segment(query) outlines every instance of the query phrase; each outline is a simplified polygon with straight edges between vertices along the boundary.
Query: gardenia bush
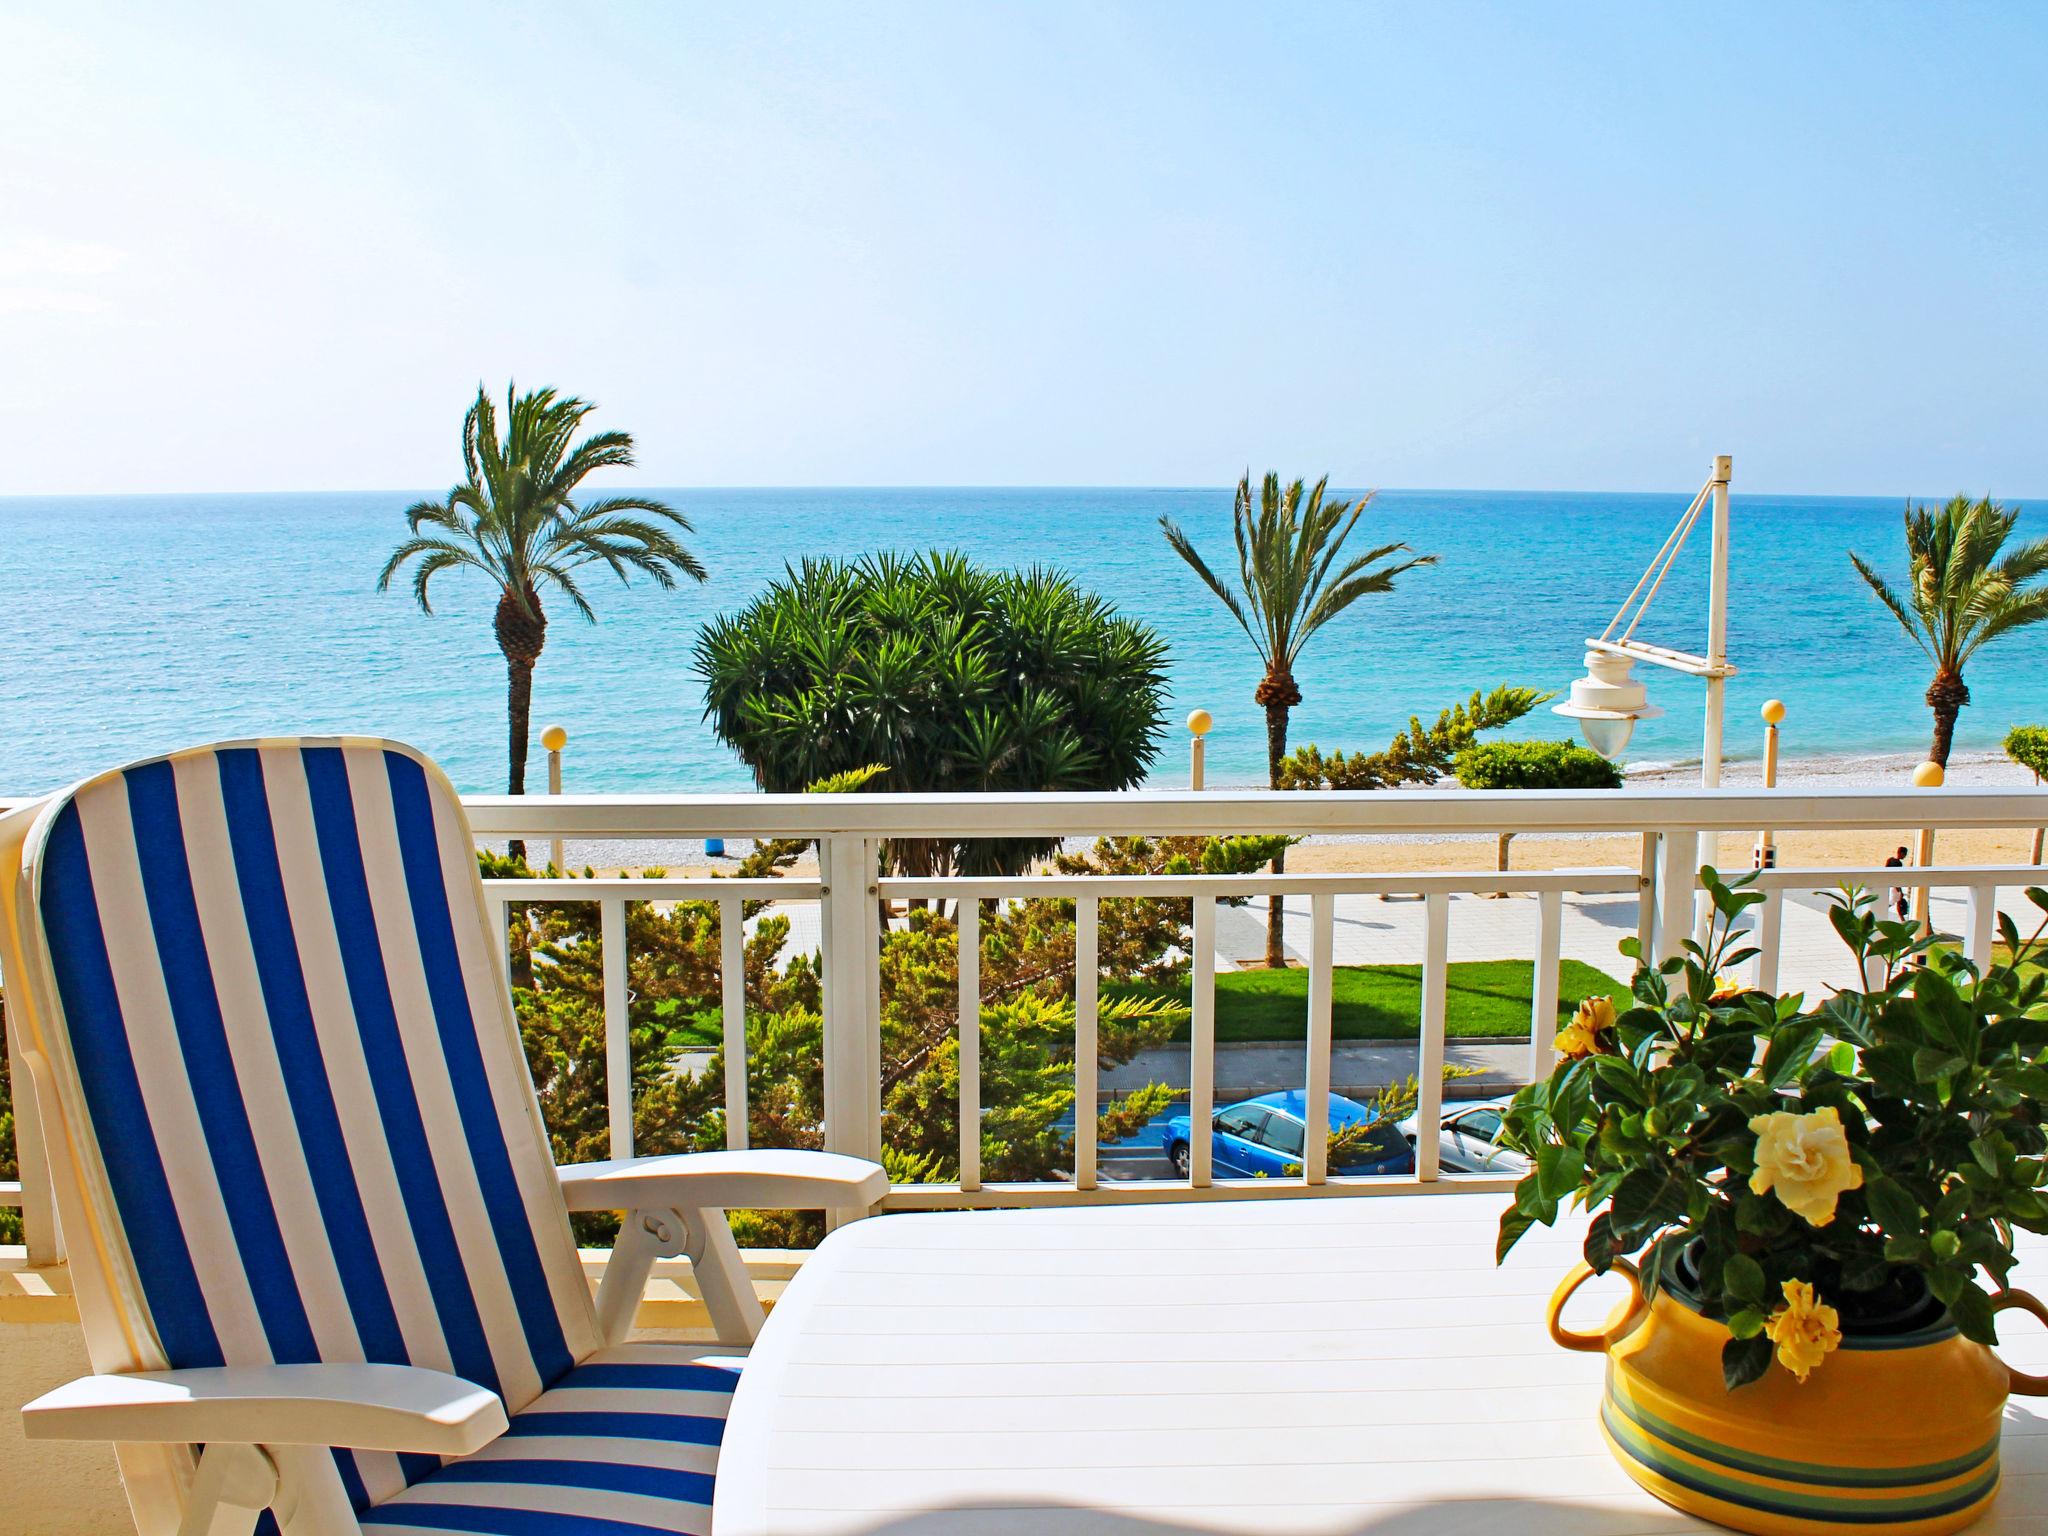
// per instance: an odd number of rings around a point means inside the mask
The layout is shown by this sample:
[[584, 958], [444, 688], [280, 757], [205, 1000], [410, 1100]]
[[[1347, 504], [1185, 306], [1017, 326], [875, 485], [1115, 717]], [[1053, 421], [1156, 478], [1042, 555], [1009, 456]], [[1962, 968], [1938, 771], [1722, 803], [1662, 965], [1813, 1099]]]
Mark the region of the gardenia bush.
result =
[[[1707, 945], [1636, 972], [1628, 1006], [1590, 998], [1558, 1038], [1559, 1062], [1549, 1079], [1521, 1090], [1506, 1117], [1505, 1138], [1534, 1160], [1500, 1226], [1500, 1257], [1534, 1224], [1552, 1224], [1566, 1203], [1594, 1211], [1584, 1247], [1587, 1264], [1604, 1273], [1620, 1256], [1638, 1257], [1645, 1297], [1671, 1286], [1729, 1329], [1722, 1370], [1730, 1389], [1759, 1378], [1776, 1361], [1804, 1382], [1852, 1330], [1882, 1331], [1881, 1319], [1945, 1312], [1968, 1339], [1994, 1344], [1991, 1284], [2002, 1289], [2014, 1261], [2011, 1230], [2047, 1231], [2048, 981], [2039, 966], [2047, 920], [2023, 941], [2007, 915], [1998, 919], [2006, 959], [1979, 973], [1950, 949], [1874, 912], [1865, 893], [1843, 893], [1831, 921], [1876, 988], [1838, 994], [1810, 1009], [1802, 996], [1774, 997], [1717, 978], [1756, 953], [1742, 947], [1736, 922], [1763, 894], [1700, 871], [1716, 912]], [[2027, 895], [2046, 914], [2048, 890]]]

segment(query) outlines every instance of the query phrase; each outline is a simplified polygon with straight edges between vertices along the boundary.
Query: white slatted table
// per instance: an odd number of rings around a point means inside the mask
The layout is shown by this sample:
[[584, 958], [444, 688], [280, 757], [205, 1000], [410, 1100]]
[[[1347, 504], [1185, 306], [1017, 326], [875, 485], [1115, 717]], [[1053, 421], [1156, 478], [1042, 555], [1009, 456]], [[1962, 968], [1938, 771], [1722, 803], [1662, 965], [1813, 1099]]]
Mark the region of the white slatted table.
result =
[[[1607, 1452], [1595, 1424], [1602, 1360], [1555, 1348], [1541, 1324], [1546, 1296], [1576, 1255], [1578, 1231], [1529, 1233], [1503, 1270], [1491, 1259], [1501, 1196], [1445, 1194], [897, 1216], [860, 1221], [834, 1234], [791, 1283], [745, 1368], [726, 1431], [716, 1488], [715, 1536], [1151, 1536], [1222, 1532], [1261, 1536], [1635, 1536], [1714, 1529], [1671, 1512], [1629, 1483]], [[2007, 1414], [2006, 1487], [1981, 1533], [2048, 1532], [2048, 1400], [2015, 1399]], [[2048, 1371], [2048, 1334], [2009, 1313], [2007, 1358], [2022, 1370]], [[1618, 1279], [1575, 1300], [1571, 1322], [1590, 1328], [1622, 1292]], [[2017, 1281], [2048, 1276], [2048, 1244], [2031, 1237]]]

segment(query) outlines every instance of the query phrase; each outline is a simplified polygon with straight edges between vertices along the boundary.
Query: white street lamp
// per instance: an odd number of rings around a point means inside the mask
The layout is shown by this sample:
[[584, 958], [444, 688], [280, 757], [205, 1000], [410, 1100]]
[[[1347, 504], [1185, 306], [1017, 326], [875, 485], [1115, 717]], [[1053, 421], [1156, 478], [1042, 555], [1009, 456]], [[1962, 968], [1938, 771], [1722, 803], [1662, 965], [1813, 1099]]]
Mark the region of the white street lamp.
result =
[[1588, 675], [1572, 683], [1568, 702], [1555, 706], [1554, 712], [1577, 720], [1589, 746], [1603, 757], [1615, 760], [1626, 748], [1640, 719], [1659, 717], [1664, 711], [1648, 703], [1646, 687], [1633, 677], [1633, 657], [1599, 649], [1588, 649], [1584, 661]]
[[[1577, 720], [1589, 746], [1604, 757], [1615, 758], [1626, 748], [1638, 721], [1660, 715], [1662, 710], [1648, 702], [1646, 687], [1632, 676], [1637, 661], [1704, 678], [1707, 686], [1702, 776], [1704, 787], [1718, 787], [1722, 762], [1725, 679], [1736, 671], [1726, 660], [1726, 612], [1728, 544], [1728, 490], [1732, 464], [1730, 456], [1716, 456], [1710, 476], [1601, 635], [1586, 640], [1586, 676], [1572, 683], [1568, 700], [1554, 707], [1554, 713]], [[1711, 507], [1711, 561], [1707, 649], [1703, 656], [1635, 640], [1634, 634], [1703, 511]]]

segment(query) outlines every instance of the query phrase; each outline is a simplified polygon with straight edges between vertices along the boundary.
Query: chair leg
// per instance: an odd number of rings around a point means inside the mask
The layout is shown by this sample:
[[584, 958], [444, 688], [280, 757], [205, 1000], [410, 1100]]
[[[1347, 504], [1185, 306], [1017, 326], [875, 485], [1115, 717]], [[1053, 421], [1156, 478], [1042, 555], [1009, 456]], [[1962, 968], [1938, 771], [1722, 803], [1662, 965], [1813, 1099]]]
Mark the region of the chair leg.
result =
[[766, 1319], [722, 1208], [690, 1208], [628, 1212], [600, 1283], [596, 1307], [601, 1336], [609, 1346], [622, 1343], [629, 1334], [647, 1280], [657, 1257], [687, 1256], [719, 1344], [749, 1346], [756, 1340]]
[[216, 1444], [207, 1446], [200, 1459], [178, 1536], [252, 1536], [260, 1513], [274, 1502], [278, 1491], [277, 1468], [259, 1447], [246, 1444]]
[[680, 1251], [678, 1246], [663, 1240], [669, 1235], [664, 1231], [659, 1235], [650, 1228], [663, 1224], [668, 1212], [626, 1212], [600, 1282], [595, 1308], [601, 1337], [609, 1347], [623, 1343], [629, 1334], [656, 1257]]
[[703, 1208], [674, 1212], [684, 1220], [686, 1246], [698, 1288], [710, 1314], [719, 1344], [749, 1346], [756, 1340], [766, 1319], [723, 1209]]

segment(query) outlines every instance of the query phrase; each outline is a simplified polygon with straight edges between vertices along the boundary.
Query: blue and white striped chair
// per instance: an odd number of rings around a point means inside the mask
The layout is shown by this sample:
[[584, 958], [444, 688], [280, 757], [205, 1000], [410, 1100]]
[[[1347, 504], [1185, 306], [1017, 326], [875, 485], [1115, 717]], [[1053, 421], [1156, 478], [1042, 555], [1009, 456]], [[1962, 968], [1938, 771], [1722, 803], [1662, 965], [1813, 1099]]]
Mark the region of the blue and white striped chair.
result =
[[[107, 773], [0, 822], [7, 995], [41, 1118], [94, 1374], [23, 1410], [32, 1437], [113, 1439], [141, 1536], [451, 1532], [607, 1536], [706, 1531], [720, 1435], [736, 1372], [676, 1347], [624, 1342], [656, 1255], [686, 1252], [724, 1341], [747, 1343], [762, 1319], [722, 1214], [730, 1206], [866, 1209], [887, 1185], [876, 1165], [812, 1152], [727, 1153], [554, 1167], [491, 937], [468, 826], [453, 788], [429, 760], [395, 743], [350, 738], [251, 742], [198, 749]], [[571, 1208], [630, 1213], [595, 1304], [569, 1230]]]

